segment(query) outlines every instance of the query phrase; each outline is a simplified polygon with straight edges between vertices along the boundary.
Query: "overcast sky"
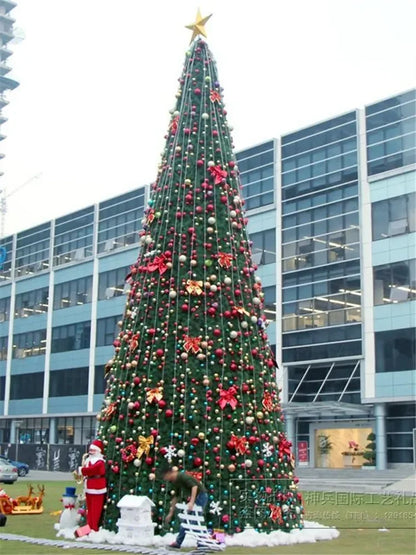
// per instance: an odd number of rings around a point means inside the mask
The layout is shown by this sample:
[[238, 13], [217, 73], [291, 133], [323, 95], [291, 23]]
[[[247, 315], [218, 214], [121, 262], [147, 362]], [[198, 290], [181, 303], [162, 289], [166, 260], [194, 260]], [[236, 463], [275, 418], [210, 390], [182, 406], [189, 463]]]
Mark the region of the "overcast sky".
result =
[[[7, 193], [6, 235], [20, 231], [148, 183], [154, 180], [176, 91], [191, 33], [184, 26], [193, 22], [199, 6], [203, 16], [214, 13], [206, 26], [209, 45], [217, 62], [235, 145], [238, 150], [412, 88], [416, 85], [416, 2], [412, 0], [260, 0], [253, 2], [230, 0], [17, 0], [18, 5], [11, 14], [26, 38], [10, 47], [14, 52], [7, 62], [14, 68], [10, 76], [21, 82], [17, 90], [6, 92], [10, 103], [2, 112], [10, 120], [1, 128], [7, 139], [0, 144], [0, 151], [6, 154], [0, 165], [5, 174], [0, 179], [0, 185]], [[39, 174], [25, 186], [14, 192], [26, 181]]]

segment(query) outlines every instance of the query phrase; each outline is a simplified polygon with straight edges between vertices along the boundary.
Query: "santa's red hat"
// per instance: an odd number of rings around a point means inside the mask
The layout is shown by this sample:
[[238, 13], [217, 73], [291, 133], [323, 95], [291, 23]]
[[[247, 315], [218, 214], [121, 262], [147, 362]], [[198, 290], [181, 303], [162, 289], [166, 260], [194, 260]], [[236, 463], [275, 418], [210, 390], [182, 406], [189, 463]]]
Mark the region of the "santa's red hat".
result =
[[90, 445], [90, 448], [95, 448], [101, 452], [101, 454], [104, 450], [104, 445], [102, 441], [98, 439], [96, 439], [92, 441]]

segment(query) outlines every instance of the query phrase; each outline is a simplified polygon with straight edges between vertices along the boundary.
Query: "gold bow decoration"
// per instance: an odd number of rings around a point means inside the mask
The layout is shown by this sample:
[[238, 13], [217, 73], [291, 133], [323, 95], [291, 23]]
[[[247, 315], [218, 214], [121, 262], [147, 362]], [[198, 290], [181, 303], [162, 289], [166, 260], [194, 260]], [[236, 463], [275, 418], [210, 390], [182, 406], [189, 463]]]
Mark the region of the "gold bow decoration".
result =
[[105, 418], [109, 418], [115, 414], [116, 413], [116, 409], [117, 403], [115, 402], [113, 402], [106, 408], [104, 412]]
[[243, 307], [235, 307], [235, 310], [241, 315], [251, 316], [250, 315], [250, 313]]
[[161, 387], [158, 387], [150, 389], [146, 392], [146, 398], [148, 403], [156, 402], [161, 400], [163, 396], [163, 388]]
[[140, 459], [143, 455], [148, 455], [152, 446], [153, 446], [154, 442], [154, 437], [151, 435], [147, 437], [140, 435], [138, 438], [138, 446], [136, 456], [136, 458]]
[[132, 353], [137, 349], [139, 345], [139, 342], [140, 334], [138, 333], [132, 336], [130, 340], [130, 350]]
[[186, 285], [186, 289], [189, 294], [194, 295], [201, 295], [203, 291], [202, 289], [203, 283], [202, 281], [191, 280], [187, 280]]

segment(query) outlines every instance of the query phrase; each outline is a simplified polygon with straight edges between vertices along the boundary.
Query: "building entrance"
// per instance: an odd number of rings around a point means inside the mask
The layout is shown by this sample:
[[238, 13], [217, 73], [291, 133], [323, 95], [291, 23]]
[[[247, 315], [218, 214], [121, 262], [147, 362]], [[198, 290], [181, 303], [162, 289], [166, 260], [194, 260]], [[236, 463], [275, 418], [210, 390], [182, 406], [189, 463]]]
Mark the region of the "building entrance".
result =
[[368, 435], [374, 431], [371, 427], [365, 428], [361, 427], [335, 428], [326, 428], [322, 427], [315, 430], [314, 440], [315, 452], [315, 466], [319, 468], [361, 468], [366, 461], [363, 455], [369, 442]]

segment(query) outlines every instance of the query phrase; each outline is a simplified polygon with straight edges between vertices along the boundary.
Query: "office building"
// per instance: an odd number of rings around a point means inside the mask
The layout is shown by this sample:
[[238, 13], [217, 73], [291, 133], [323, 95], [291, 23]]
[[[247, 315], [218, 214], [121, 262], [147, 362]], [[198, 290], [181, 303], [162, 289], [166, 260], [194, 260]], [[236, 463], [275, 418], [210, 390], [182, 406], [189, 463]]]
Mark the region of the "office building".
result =
[[[416, 90], [412, 90], [237, 152], [254, 259], [263, 283], [269, 339], [275, 349], [289, 436], [296, 445], [299, 465], [343, 467], [343, 453], [357, 443], [362, 452], [369, 432], [376, 432], [377, 468], [414, 462], [416, 379], [415, 343], [416, 269]], [[0, 243], [7, 255], [0, 270], [0, 445], [19, 443], [20, 449], [40, 451], [41, 446], [84, 446], [95, 435], [96, 415], [103, 401], [105, 363], [113, 356], [113, 342], [124, 307], [126, 290], [125, 277], [138, 252], [138, 235], [146, 202], [147, 186], [142, 187], [3, 239]], [[323, 458], [319, 445], [321, 437], [329, 438], [332, 445], [329, 462]], [[36, 459], [39, 468], [48, 464], [40, 455]]]

